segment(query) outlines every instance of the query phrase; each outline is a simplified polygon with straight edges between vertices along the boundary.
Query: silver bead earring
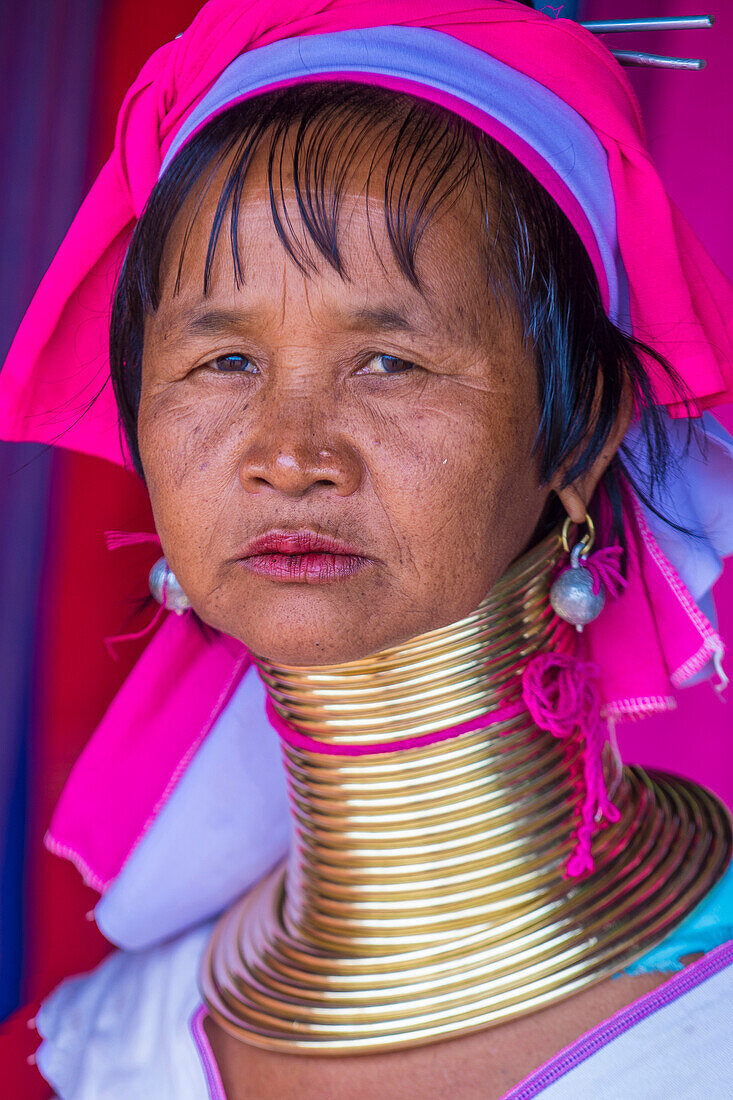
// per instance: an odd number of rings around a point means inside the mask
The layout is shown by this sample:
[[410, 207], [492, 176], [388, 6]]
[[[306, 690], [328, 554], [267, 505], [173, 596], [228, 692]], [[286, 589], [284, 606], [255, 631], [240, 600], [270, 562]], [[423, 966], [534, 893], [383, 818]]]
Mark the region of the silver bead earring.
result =
[[588, 568], [587, 559], [595, 540], [595, 528], [591, 518], [587, 513], [585, 519], [587, 531], [571, 550], [568, 538], [572, 522], [568, 516], [563, 526], [561, 537], [563, 549], [570, 554], [570, 563], [553, 582], [549, 596], [552, 608], [559, 617], [576, 627], [581, 633], [584, 626], [596, 619], [603, 609], [605, 602], [605, 592], [596, 568]]
[[191, 607], [190, 603], [177, 578], [170, 568], [165, 557], [160, 557], [152, 567], [149, 573], [149, 584], [152, 595], [162, 606], [180, 616]]

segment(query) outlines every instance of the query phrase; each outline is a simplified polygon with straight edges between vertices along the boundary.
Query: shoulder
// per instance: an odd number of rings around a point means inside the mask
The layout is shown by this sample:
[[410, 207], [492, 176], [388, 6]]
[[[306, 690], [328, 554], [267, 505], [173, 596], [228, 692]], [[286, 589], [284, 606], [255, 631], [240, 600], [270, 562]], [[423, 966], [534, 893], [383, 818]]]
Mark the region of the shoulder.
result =
[[210, 922], [167, 942], [143, 951], [116, 951], [91, 973], [65, 980], [43, 1004], [36, 1020], [43, 1040], [37, 1054], [38, 1068], [63, 1100], [138, 1100], [143, 1096], [155, 1096], [157, 1100], [204, 1100], [208, 1095], [205, 1077], [191, 1031], [192, 1019], [201, 1003], [197, 983], [200, 959], [212, 927]]

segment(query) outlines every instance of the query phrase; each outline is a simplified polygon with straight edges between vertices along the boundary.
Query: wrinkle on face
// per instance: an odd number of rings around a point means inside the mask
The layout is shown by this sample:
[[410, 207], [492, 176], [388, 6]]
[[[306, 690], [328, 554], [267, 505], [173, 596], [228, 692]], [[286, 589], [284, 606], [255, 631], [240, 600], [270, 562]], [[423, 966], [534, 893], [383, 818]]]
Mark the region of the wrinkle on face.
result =
[[[485, 287], [485, 258], [480, 248], [481, 210], [469, 189], [427, 226], [417, 254], [420, 290], [403, 275], [391, 255], [379, 187], [368, 188], [358, 168], [345, 194], [340, 241], [348, 277], [342, 278], [324, 261], [305, 274], [287, 254], [273, 227], [262, 164], [252, 163], [239, 220], [245, 281], [237, 286], [231, 255], [221, 242], [216, 253], [208, 295], [203, 294], [203, 266], [218, 187], [210, 186], [188, 235], [178, 290], [175, 281], [190, 211], [183, 210], [163, 254], [160, 306], [146, 326], [138, 433], [142, 459], [163, 549], [199, 617], [267, 659], [299, 665], [345, 661], [370, 654], [470, 614], [530, 539], [547, 499], [532, 452], [538, 417], [537, 375], [515, 315], [498, 307]], [[236, 556], [246, 541], [266, 530], [305, 528], [357, 544], [372, 564], [347, 580], [321, 586], [284, 584], [246, 572]], [[416, 361], [425, 369], [387, 376], [373, 373], [372, 358], [379, 354]], [[230, 354], [245, 356], [257, 370], [221, 373], [205, 363]], [[191, 324], [208, 311], [213, 320]]]

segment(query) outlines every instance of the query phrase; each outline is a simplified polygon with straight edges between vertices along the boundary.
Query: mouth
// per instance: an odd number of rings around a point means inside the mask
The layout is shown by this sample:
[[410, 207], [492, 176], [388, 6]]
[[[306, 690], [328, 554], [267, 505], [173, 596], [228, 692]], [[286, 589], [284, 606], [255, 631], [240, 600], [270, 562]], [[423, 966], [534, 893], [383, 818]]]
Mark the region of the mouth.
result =
[[293, 531], [271, 531], [250, 541], [239, 555], [239, 560], [244, 567], [255, 574], [280, 582], [307, 584], [326, 584], [346, 579], [362, 569], [372, 561], [349, 545], [329, 536], [321, 535], [308, 530]]

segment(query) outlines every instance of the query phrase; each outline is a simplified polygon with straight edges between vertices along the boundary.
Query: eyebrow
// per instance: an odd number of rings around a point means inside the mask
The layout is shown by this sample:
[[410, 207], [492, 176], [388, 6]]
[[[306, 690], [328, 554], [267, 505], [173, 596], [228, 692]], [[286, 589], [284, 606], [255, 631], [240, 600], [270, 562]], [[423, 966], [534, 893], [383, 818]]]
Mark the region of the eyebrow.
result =
[[[256, 324], [263, 315], [258, 308], [237, 310], [219, 309], [210, 309], [192, 316], [188, 315], [174, 326], [176, 335], [193, 334], [213, 335]], [[362, 308], [345, 312], [342, 317], [345, 327], [352, 330], [367, 329], [374, 331], [414, 332], [422, 328], [403, 313], [392, 307], [384, 306]]]
[[199, 334], [215, 334], [250, 324], [256, 320], [258, 314], [257, 310], [238, 310], [212, 309], [192, 316], [188, 316], [176, 326], [179, 332]]
[[393, 331], [415, 331], [418, 326], [402, 313], [393, 308], [385, 306], [371, 308], [367, 307], [349, 312], [345, 318], [349, 328], [366, 328]]

